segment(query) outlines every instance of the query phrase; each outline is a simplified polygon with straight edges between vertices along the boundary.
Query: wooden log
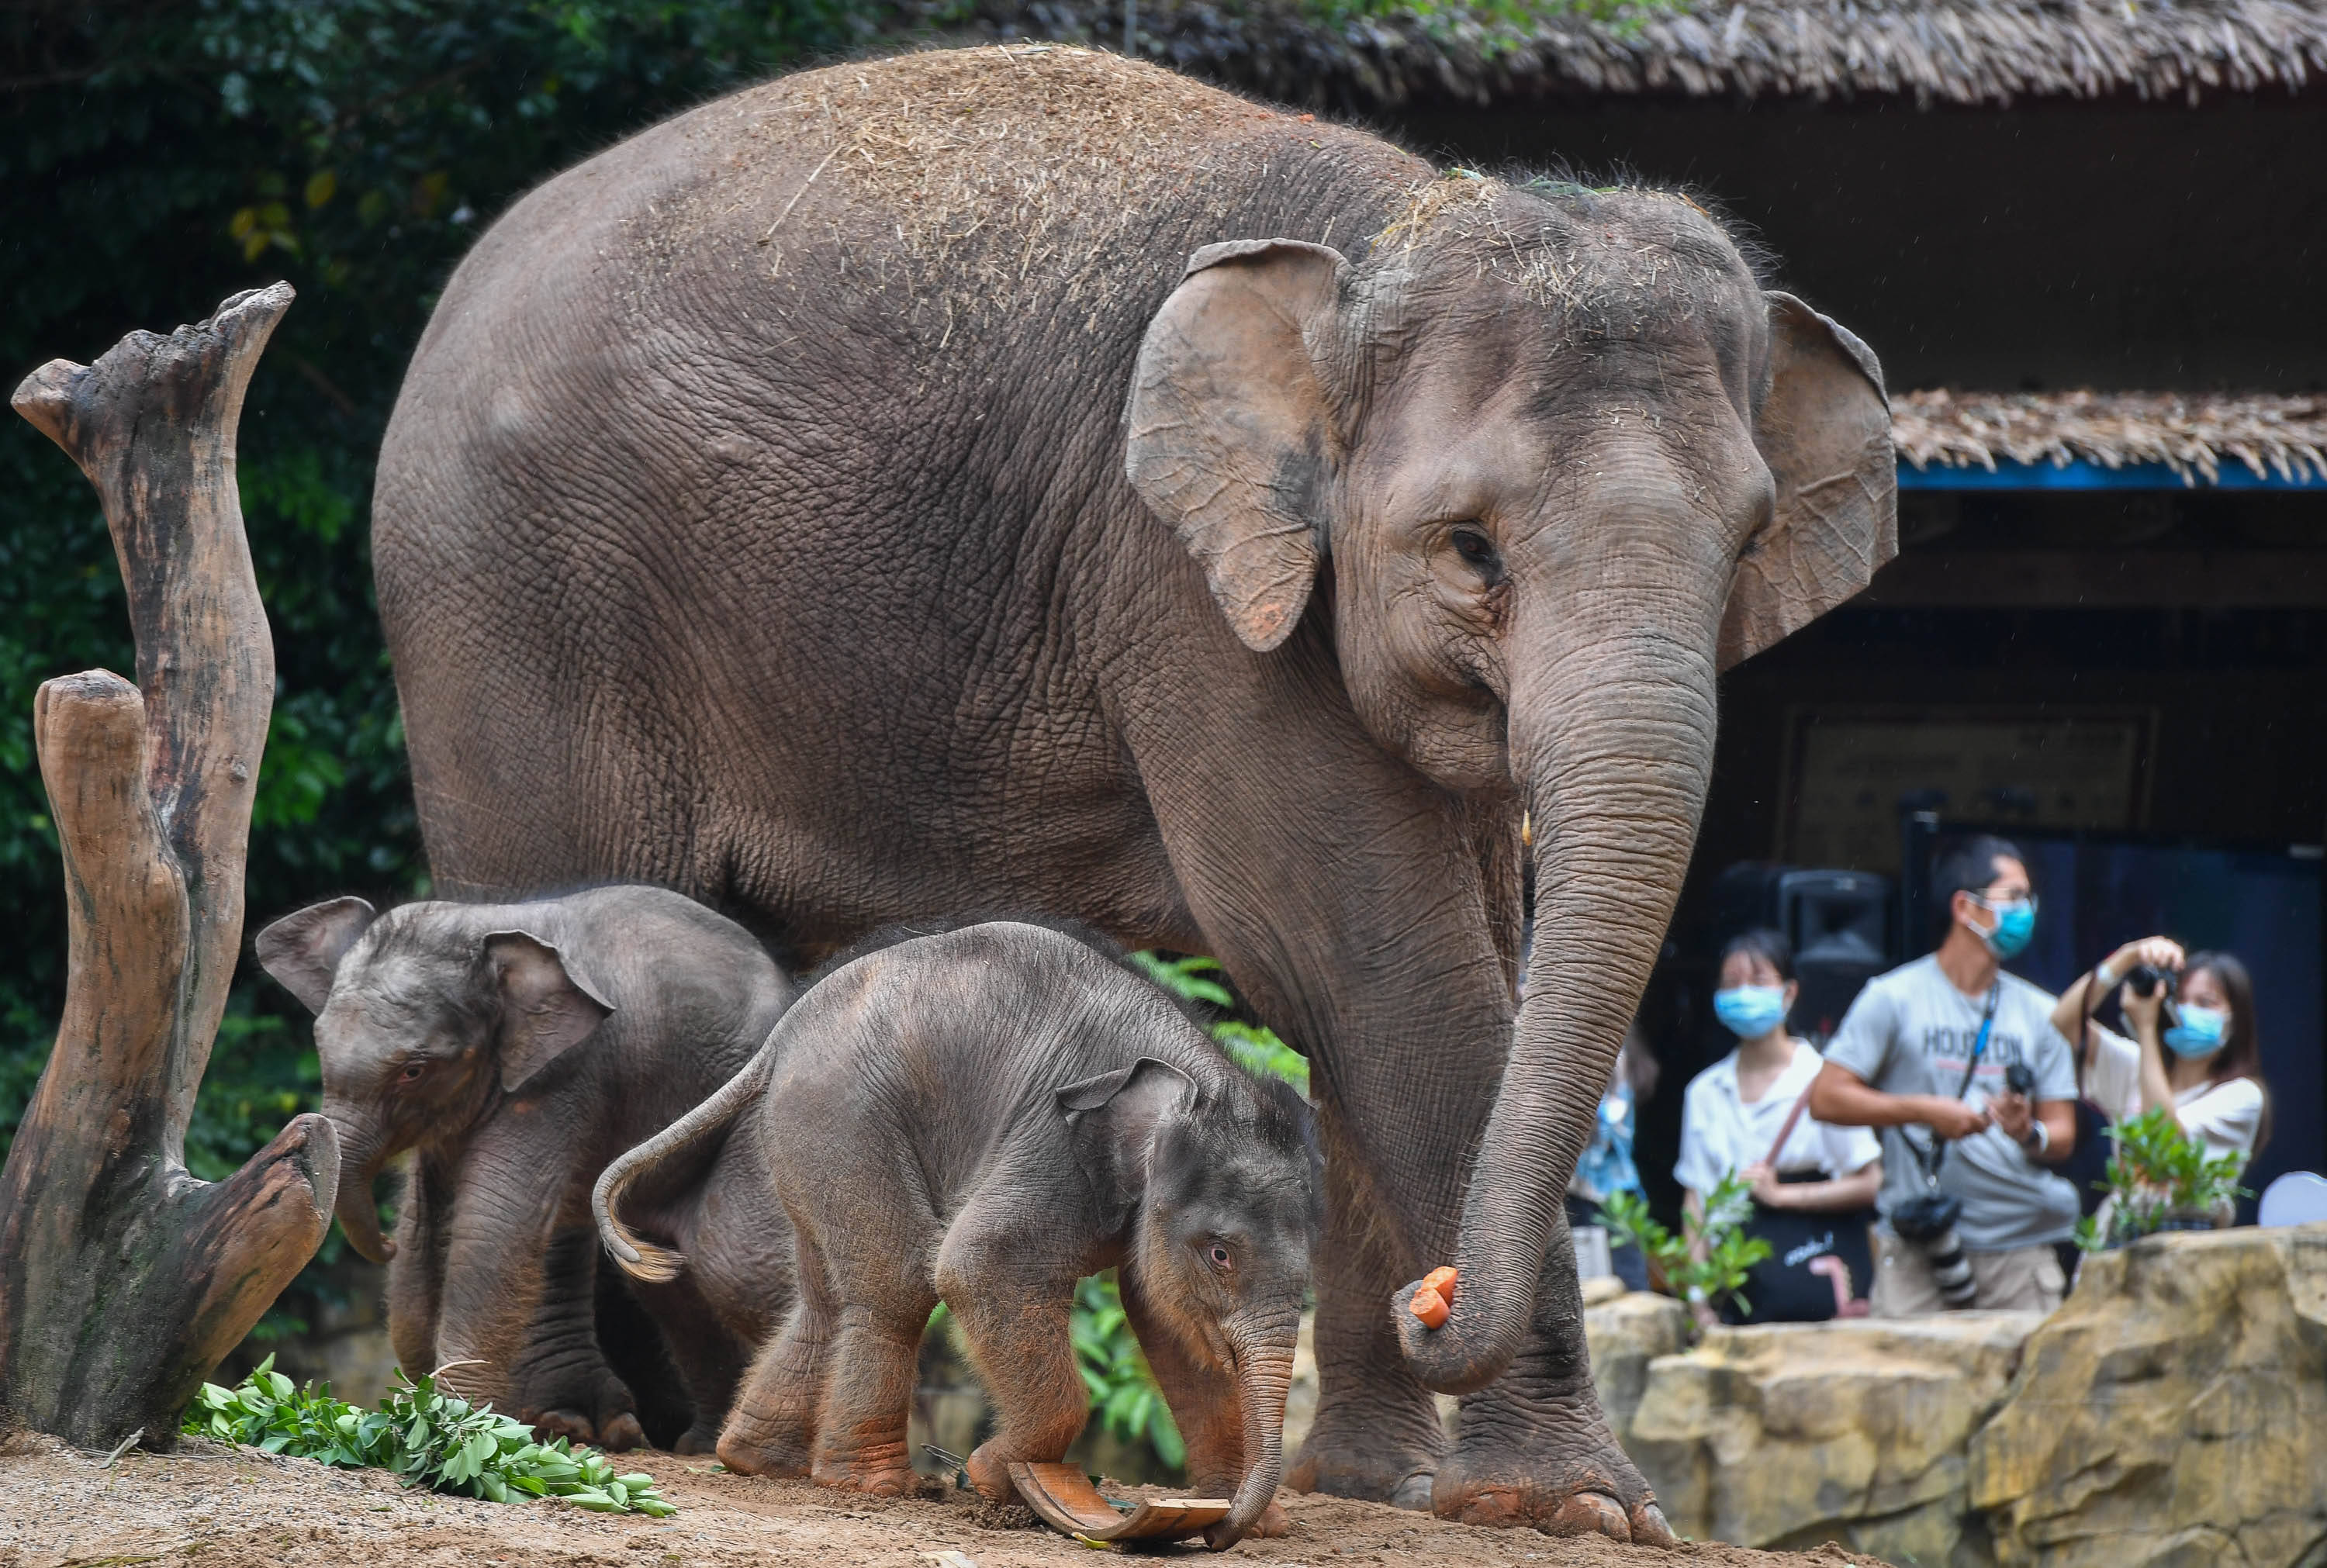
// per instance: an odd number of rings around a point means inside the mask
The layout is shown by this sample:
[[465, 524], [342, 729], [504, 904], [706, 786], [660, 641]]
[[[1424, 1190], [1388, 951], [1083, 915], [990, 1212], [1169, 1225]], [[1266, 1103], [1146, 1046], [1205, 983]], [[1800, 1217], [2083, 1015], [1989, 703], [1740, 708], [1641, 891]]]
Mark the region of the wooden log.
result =
[[315, 1251], [329, 1226], [338, 1180], [338, 1139], [321, 1115], [302, 1115], [228, 1181], [198, 1181], [184, 1169], [183, 1141], [242, 940], [245, 851], [275, 682], [271, 635], [257, 593], [235, 487], [235, 437], [248, 379], [294, 291], [280, 284], [228, 299], [211, 320], [169, 335], [134, 332], [90, 367], [53, 360], [24, 379], [12, 403], [78, 462], [99, 491], [117, 554], [137, 646], [137, 686], [103, 670], [51, 679], [36, 695], [34, 735], [64, 863], [70, 950], [66, 1004], [53, 1050], [0, 1175], [0, 1428], [33, 1427], [89, 1448], [108, 1448], [141, 1430], [145, 1447], [167, 1449], [192, 1394]]

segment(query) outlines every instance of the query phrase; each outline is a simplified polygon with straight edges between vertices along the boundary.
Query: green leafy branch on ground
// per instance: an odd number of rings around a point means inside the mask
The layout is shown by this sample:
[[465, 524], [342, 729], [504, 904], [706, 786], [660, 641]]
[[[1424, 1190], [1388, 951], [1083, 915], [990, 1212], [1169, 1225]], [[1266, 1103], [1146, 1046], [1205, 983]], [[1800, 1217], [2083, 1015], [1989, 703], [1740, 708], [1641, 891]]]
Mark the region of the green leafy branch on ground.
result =
[[1257, 1076], [1275, 1078], [1290, 1084], [1305, 1097], [1310, 1092], [1308, 1059], [1265, 1026], [1236, 1016], [1243, 1009], [1239, 1000], [1223, 981], [1211, 977], [1223, 972], [1218, 960], [1206, 956], [1188, 956], [1168, 959], [1154, 950], [1130, 953], [1130, 963], [1154, 984], [1182, 1000], [1227, 1014], [1210, 1023], [1209, 1033], [1238, 1064]]
[[1651, 1216], [1646, 1199], [1637, 1193], [1615, 1193], [1605, 1200], [1598, 1217], [1609, 1230], [1612, 1246], [1638, 1246], [1650, 1264], [1652, 1278], [1660, 1278], [1668, 1293], [1718, 1311], [1725, 1301], [1734, 1298], [1741, 1312], [1751, 1312], [1750, 1303], [1741, 1292], [1752, 1268], [1772, 1255], [1770, 1243], [1743, 1231], [1753, 1209], [1749, 1186], [1733, 1173], [1723, 1178], [1706, 1196], [1702, 1221], [1695, 1215], [1685, 1216], [1682, 1233], [1675, 1236]]
[[385, 1469], [412, 1486], [503, 1503], [541, 1497], [597, 1512], [633, 1512], [663, 1518], [678, 1511], [659, 1496], [650, 1475], [617, 1473], [603, 1453], [558, 1439], [540, 1443], [528, 1425], [437, 1388], [434, 1377], [408, 1379], [402, 1374], [377, 1410], [367, 1412], [331, 1395], [327, 1387], [295, 1387], [290, 1378], [273, 1370], [271, 1354], [234, 1389], [205, 1383], [182, 1421], [183, 1432], [340, 1467]]

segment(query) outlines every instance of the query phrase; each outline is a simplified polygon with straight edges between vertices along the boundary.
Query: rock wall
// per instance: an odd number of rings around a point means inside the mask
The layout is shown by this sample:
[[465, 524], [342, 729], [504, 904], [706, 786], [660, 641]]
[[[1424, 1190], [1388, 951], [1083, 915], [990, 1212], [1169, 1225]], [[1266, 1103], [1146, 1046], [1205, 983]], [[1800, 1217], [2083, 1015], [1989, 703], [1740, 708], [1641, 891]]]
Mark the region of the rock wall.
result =
[[2089, 1261], [2070, 1299], [2030, 1338], [2008, 1400], [1969, 1443], [1970, 1504], [1988, 1515], [1997, 1563], [2053, 1568], [2178, 1568], [2215, 1563], [2262, 1568], [2327, 1563], [2327, 1225], [2154, 1237]]
[[2327, 1226], [2157, 1237], [2089, 1260], [2071, 1298], [2057, 1313], [1975, 1312], [1922, 1320], [1715, 1329], [1688, 1349], [1684, 1309], [1662, 1298], [1630, 1294], [1586, 1307], [1594, 1372], [1611, 1420], [1680, 1533], [1754, 1547], [1810, 1549], [1828, 1541], [1911, 1568], [2321, 1568], [2327, 1563]]
[[1674, 1526], [1684, 1534], [1760, 1547], [1811, 1549], [1830, 1539], [1892, 1563], [1982, 1568], [1990, 1561], [1977, 1522], [1968, 1520], [1966, 1444], [2005, 1399], [2024, 1341], [2042, 1319], [2033, 1312], [1973, 1312], [1921, 1320], [1715, 1329], [1695, 1350], [1654, 1360], [1621, 1440], [1648, 1476]]

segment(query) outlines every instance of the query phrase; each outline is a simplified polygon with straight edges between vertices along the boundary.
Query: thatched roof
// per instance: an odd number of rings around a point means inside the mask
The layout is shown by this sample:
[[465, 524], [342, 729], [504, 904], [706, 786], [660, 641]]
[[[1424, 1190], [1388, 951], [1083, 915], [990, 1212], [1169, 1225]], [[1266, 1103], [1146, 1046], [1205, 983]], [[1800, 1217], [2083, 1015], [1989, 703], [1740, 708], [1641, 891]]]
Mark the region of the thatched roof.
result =
[[[2327, 72], [2327, 0], [1681, 0], [1677, 5], [1617, 6], [1606, 21], [1547, 4], [1522, 23], [1491, 20], [1476, 6], [1425, 21], [1410, 14], [1328, 23], [1282, 0], [1137, 0], [1140, 55], [1284, 101], [1367, 111], [1435, 100], [1486, 104], [1551, 95], [1795, 96], [1814, 98], [1888, 94], [1962, 105], [2126, 94], [2147, 99], [2304, 88]], [[977, 0], [966, 25], [927, 0], [938, 25], [996, 38], [1033, 37], [1123, 47], [1124, 0]]]
[[2079, 458], [2113, 469], [2131, 464], [2165, 463], [2188, 482], [2214, 482], [2225, 463], [2241, 463], [2257, 477], [2327, 481], [2327, 396], [2221, 395], [2154, 393], [1986, 394], [1940, 390], [1898, 395], [1892, 400], [1894, 441], [1902, 459], [1916, 467], [1995, 468], [1998, 461], [2061, 464]]

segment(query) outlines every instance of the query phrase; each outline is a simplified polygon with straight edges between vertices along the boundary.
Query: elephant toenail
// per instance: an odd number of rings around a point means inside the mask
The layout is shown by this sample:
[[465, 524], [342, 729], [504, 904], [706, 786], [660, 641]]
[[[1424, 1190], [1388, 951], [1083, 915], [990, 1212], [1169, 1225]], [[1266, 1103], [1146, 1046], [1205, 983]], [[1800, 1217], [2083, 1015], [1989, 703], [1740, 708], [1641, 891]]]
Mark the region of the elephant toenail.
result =
[[1631, 1539], [1634, 1544], [1662, 1546], [1677, 1545], [1677, 1540], [1660, 1507], [1652, 1498], [1641, 1504], [1634, 1512], [1631, 1518]]
[[1394, 1489], [1388, 1500], [1394, 1507], [1427, 1512], [1432, 1509], [1435, 1472], [1428, 1470], [1416, 1470], [1405, 1477]]
[[1557, 1535], [1601, 1534], [1621, 1543], [1631, 1540], [1631, 1524], [1622, 1505], [1611, 1496], [1589, 1490], [1571, 1493], [1542, 1526], [1547, 1533]]

